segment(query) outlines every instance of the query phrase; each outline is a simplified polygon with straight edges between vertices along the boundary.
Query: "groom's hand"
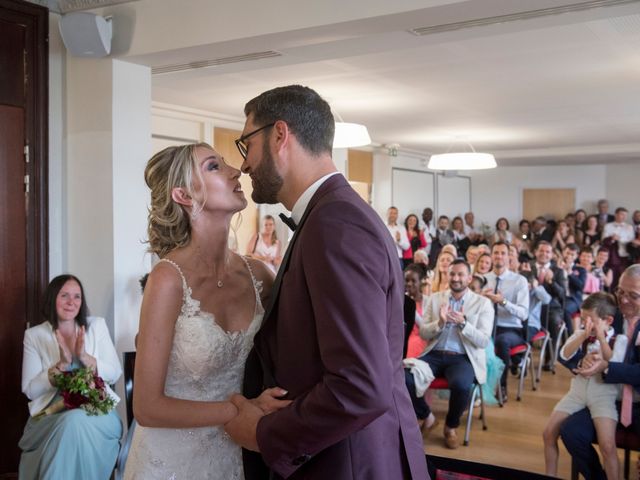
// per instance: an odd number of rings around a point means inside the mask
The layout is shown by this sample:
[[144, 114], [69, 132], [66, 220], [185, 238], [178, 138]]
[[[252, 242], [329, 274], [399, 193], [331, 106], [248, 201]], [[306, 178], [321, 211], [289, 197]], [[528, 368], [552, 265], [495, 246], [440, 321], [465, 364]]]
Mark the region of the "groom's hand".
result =
[[257, 424], [261, 417], [264, 416], [264, 412], [256, 405], [241, 395], [235, 394], [229, 400], [235, 405], [238, 410], [238, 415], [225, 425], [225, 430], [235, 443], [248, 450], [259, 452], [259, 448], [256, 437]]
[[260, 408], [265, 414], [269, 414], [285, 407], [293, 402], [290, 400], [282, 400], [281, 397], [284, 397], [288, 392], [281, 388], [275, 387], [264, 390], [260, 396], [250, 401]]

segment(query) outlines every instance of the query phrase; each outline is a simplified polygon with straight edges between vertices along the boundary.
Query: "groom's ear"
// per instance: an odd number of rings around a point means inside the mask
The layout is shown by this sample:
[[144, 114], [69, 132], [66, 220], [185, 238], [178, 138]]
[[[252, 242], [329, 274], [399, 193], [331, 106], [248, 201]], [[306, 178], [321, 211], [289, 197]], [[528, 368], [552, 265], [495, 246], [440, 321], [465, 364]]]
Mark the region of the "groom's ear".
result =
[[179, 187], [172, 188], [171, 194], [173, 201], [181, 205], [190, 207], [194, 204], [192, 198], [188, 192], [183, 188]]

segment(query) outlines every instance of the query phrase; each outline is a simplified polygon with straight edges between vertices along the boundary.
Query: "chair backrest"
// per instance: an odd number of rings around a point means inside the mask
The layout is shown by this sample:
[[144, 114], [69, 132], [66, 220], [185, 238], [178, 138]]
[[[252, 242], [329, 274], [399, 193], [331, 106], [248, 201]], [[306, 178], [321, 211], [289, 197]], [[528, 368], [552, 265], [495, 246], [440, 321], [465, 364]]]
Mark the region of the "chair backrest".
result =
[[134, 417], [132, 404], [133, 400], [134, 373], [136, 352], [132, 351], [130, 352], [123, 352], [124, 385], [126, 409], [127, 421], [127, 426], [130, 427]]

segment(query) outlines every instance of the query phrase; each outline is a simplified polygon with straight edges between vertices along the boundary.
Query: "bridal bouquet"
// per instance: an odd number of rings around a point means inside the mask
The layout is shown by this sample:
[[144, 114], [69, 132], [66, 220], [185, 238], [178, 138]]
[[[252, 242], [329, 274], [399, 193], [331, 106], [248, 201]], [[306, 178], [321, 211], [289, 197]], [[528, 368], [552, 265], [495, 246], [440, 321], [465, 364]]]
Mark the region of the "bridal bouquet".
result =
[[54, 414], [65, 409], [71, 409], [80, 408], [86, 411], [90, 415], [95, 415], [108, 414], [115, 406], [115, 400], [109, 396], [103, 379], [99, 376], [90, 368], [80, 368], [71, 371], [63, 372], [53, 375], [53, 384], [60, 392], [63, 398], [48, 407], [37, 414], [36, 418], [46, 415]]

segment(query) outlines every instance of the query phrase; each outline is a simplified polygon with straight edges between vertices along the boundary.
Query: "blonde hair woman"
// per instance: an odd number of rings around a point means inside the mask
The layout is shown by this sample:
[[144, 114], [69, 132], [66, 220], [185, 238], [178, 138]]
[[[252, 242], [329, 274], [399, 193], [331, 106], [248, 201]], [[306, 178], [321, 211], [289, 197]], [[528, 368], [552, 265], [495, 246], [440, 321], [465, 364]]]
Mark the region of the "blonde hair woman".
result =
[[281, 249], [281, 244], [277, 237], [274, 218], [270, 215], [265, 215], [262, 220], [262, 226], [261, 230], [252, 236], [248, 243], [246, 255], [260, 260], [275, 274], [282, 260]]
[[[194, 478], [207, 473], [218, 479], [241, 478], [243, 474], [240, 448], [225, 434], [222, 426], [236, 416], [237, 410], [228, 397], [241, 389], [244, 365], [264, 313], [263, 305], [272, 283], [272, 275], [262, 262], [241, 257], [227, 247], [231, 217], [248, 205], [239, 182], [240, 171], [227, 164], [222, 156], [206, 143], [167, 148], [151, 158], [145, 169], [145, 180], [152, 193], [148, 219], [149, 250], [161, 258], [148, 277], [142, 304], [135, 371], [134, 412], [138, 423], [125, 469], [125, 478], [151, 477], [156, 478]], [[258, 397], [258, 403], [266, 413], [288, 403], [275, 399], [287, 392], [274, 387]]]
[[451, 264], [456, 258], [450, 252], [443, 249], [440, 253], [437, 259], [434, 278], [432, 282], [432, 287], [431, 292], [435, 293], [447, 290], [449, 287], [449, 268]]

